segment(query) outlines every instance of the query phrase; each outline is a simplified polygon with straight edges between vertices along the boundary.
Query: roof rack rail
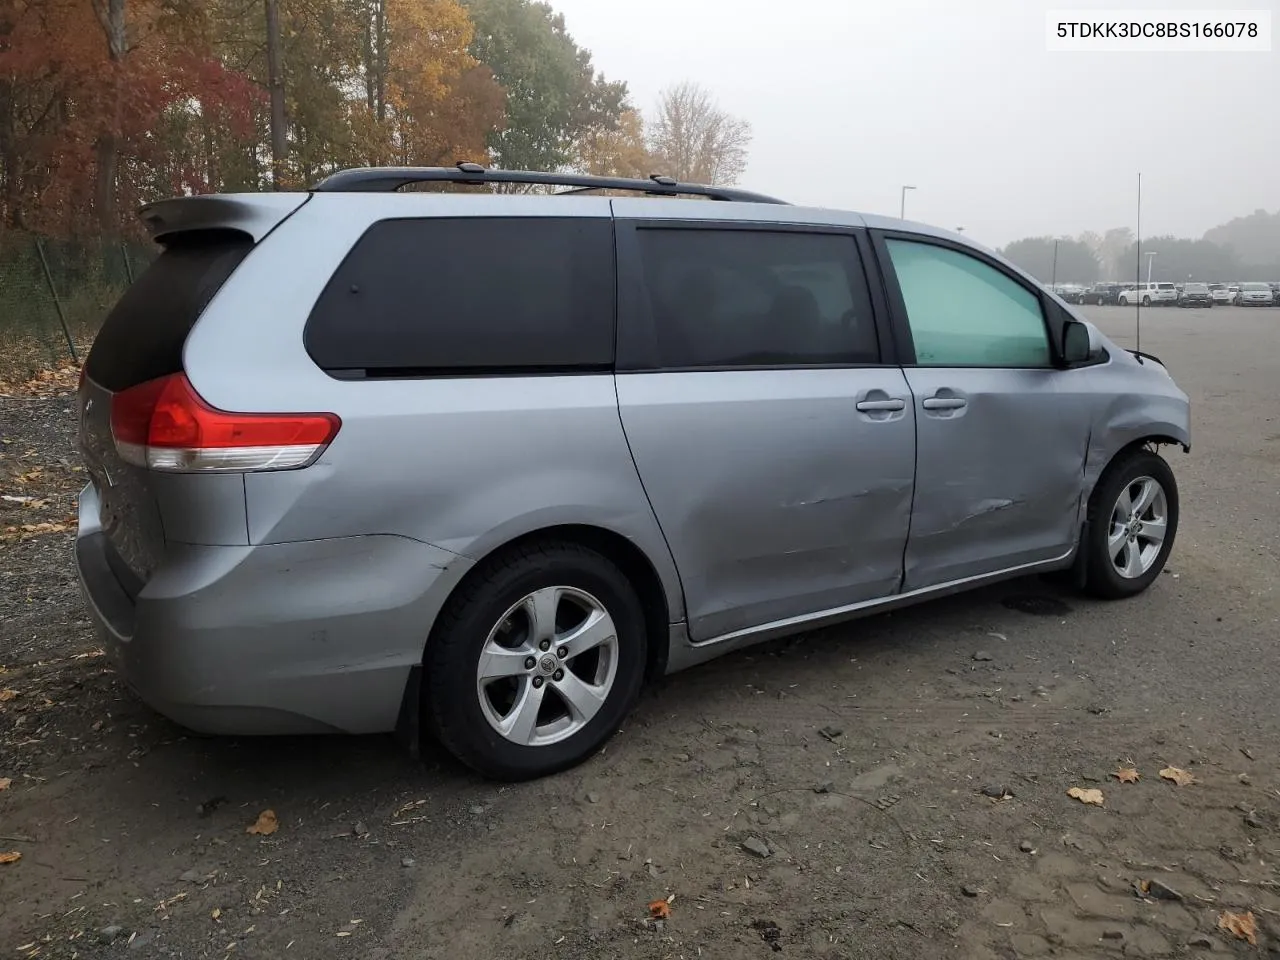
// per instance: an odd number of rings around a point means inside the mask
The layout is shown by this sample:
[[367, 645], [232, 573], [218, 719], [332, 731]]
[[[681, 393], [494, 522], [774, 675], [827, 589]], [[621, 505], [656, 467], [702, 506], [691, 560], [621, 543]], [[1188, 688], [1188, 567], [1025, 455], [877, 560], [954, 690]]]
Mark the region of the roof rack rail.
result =
[[316, 192], [393, 192], [407, 185], [430, 182], [448, 182], [470, 185], [504, 183], [570, 187], [575, 189], [558, 191], [556, 195], [606, 189], [638, 192], [655, 196], [703, 196], [714, 200], [782, 204], [786, 201], [748, 191], [731, 188], [679, 182], [669, 177], [656, 174], [647, 179], [486, 169], [479, 164], [463, 161], [452, 167], [378, 167], [345, 169], [337, 172], [316, 183], [311, 189]]

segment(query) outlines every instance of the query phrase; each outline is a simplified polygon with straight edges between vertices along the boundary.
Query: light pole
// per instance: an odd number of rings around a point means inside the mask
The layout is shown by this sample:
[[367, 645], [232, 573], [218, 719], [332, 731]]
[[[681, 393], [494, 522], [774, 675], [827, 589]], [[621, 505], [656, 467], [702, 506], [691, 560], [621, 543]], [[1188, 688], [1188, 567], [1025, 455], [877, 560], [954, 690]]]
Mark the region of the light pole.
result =
[[1144, 255], [1148, 258], [1147, 284], [1149, 286], [1151, 282], [1153, 261], [1158, 254], [1156, 251], [1146, 251]]
[[959, 226], [955, 228], [957, 232], [963, 234], [965, 230], [965, 227], [961, 226]]
[[900, 219], [905, 219], [905, 198], [907, 190], [915, 190], [916, 186], [903, 185], [901, 189], [900, 215]]

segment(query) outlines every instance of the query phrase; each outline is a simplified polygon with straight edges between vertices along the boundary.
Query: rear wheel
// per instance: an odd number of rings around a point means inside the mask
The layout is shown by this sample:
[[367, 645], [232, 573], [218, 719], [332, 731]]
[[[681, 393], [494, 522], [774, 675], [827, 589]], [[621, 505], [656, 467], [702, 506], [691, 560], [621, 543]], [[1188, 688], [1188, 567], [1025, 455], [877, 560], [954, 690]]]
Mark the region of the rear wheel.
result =
[[1151, 450], [1141, 449], [1125, 455], [1107, 468], [1090, 498], [1087, 541], [1081, 546], [1086, 552], [1086, 588], [1091, 594], [1108, 599], [1129, 597], [1144, 591], [1162, 572], [1174, 542], [1179, 518], [1179, 501], [1175, 476], [1165, 460]]
[[447, 604], [432, 633], [425, 656], [424, 715], [444, 747], [482, 775], [501, 780], [524, 780], [552, 774], [582, 762], [615, 733], [638, 697], [646, 663], [646, 634], [643, 608], [624, 574], [610, 559], [595, 551], [572, 543], [548, 543], [516, 548], [485, 565]]
[[1142, 299], [1142, 306], [1150, 306], [1151, 302], [1150, 296], [1144, 296]]

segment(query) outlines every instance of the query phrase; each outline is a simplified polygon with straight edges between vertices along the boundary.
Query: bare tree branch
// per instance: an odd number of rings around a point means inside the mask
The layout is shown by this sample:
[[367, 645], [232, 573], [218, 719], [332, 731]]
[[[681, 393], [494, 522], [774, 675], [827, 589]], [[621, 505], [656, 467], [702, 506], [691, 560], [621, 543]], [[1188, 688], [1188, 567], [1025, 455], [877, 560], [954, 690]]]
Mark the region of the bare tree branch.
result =
[[724, 185], [736, 183], [746, 168], [752, 136], [750, 123], [722, 110], [706, 89], [690, 81], [685, 81], [662, 91], [650, 131], [650, 150], [662, 166], [661, 172], [682, 181]]

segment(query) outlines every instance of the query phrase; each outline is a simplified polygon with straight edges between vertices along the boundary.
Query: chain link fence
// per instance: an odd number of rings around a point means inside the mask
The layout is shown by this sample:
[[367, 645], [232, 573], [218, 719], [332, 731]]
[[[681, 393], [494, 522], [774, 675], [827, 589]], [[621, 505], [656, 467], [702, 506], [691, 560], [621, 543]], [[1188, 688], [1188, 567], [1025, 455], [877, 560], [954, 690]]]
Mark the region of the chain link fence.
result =
[[23, 232], [0, 231], [0, 379], [26, 376], [43, 369], [60, 368], [82, 360], [107, 311], [158, 252], [153, 243], [105, 239], [54, 239]]

